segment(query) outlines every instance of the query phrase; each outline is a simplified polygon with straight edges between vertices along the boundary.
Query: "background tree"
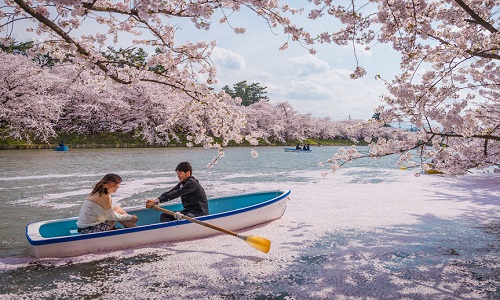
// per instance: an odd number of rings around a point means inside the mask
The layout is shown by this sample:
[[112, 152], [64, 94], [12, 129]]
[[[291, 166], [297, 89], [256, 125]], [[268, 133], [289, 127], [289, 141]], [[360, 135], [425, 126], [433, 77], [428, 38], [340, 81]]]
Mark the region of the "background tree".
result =
[[[6, 53], [16, 54], [20, 54], [26, 56], [28, 56], [29, 51], [34, 47], [34, 41], [28, 41], [20, 42], [13, 40], [6, 45], [0, 42], [0, 49]], [[32, 56], [32, 60], [42, 67], [50, 67], [59, 62], [59, 60], [53, 58], [47, 53], [37, 53]]]
[[[355, 121], [332, 121], [327, 118], [317, 119], [308, 114], [299, 114], [289, 103], [284, 102], [274, 105], [267, 102], [260, 102], [247, 106], [242, 106], [230, 99], [225, 104], [225, 110], [208, 108], [201, 112], [194, 101], [186, 97], [172, 98], [179, 96], [167, 87], [147, 82], [143, 82], [132, 85], [113, 84], [93, 75], [91, 71], [83, 70], [70, 63], [59, 63], [50, 68], [44, 68], [22, 55], [0, 53], [0, 79], [2, 83], [0, 91], [0, 126], [2, 130], [2, 137], [18, 138], [30, 141], [33, 138], [44, 140], [55, 136], [57, 132], [96, 134], [104, 132], [115, 132], [130, 133], [150, 144], [165, 144], [173, 141], [178, 143], [188, 141], [188, 145], [203, 144], [204, 140], [214, 142], [213, 137], [221, 133], [214, 130], [226, 130], [227, 124], [217, 124], [224, 118], [216, 114], [228, 110], [232, 111], [233, 120], [224, 115], [225, 120], [240, 129], [240, 136], [227, 136], [223, 143], [229, 142], [229, 138], [240, 143], [244, 139], [255, 142], [259, 139], [272, 143], [285, 143], [291, 139], [301, 141], [306, 138], [319, 138], [323, 139], [346, 138], [348, 125], [354, 127]], [[362, 133], [359, 129], [358, 139]]]
[[116, 50], [111, 47], [107, 47], [107, 51], [103, 52], [103, 56], [109, 61], [113, 61], [118, 67], [133, 66], [137, 68], [144, 68], [146, 64], [148, 53], [141, 48], [133, 47], [126, 49], [121, 49]]
[[[27, 26], [27, 31], [36, 33], [39, 40], [26, 52], [31, 57], [42, 54], [48, 54], [51, 58], [63, 62], [71, 61], [75, 68], [88, 75], [109, 83], [110, 90], [115, 88], [110, 82], [131, 86], [142, 82], [158, 84], [170, 94], [162, 101], [191, 101], [184, 115], [196, 125], [190, 126], [193, 141], [208, 146], [213, 145], [213, 137], [208, 136], [206, 129], [198, 125], [209, 120], [220, 126], [209, 131], [225, 143], [229, 140], [241, 141], [240, 127], [243, 121], [234, 121], [244, 117], [227, 108], [227, 103], [232, 101], [227, 94], [214, 92], [209, 85], [215, 82], [216, 71], [211, 62], [210, 55], [215, 43], [200, 42], [177, 44], [175, 35], [179, 27], [169, 24], [168, 20], [172, 18], [185, 18], [192, 21], [195, 26], [201, 29], [208, 29], [213, 12], [225, 9], [239, 11], [239, 4], [224, 1], [196, 2], [174, 1], [163, 2], [151, 1], [69, 1], [65, 0], [39, 1], [7, 0], [0, 10], [0, 41], [8, 48], [12, 43], [12, 27]], [[137, 37], [127, 49], [140, 48], [153, 48], [157, 50], [146, 59], [145, 63], [137, 63], [137, 57], [126, 57], [131, 52], [121, 51], [112, 54], [104, 49], [110, 45], [119, 44], [123, 40], [130, 41], [132, 35]], [[257, 12], [262, 12], [264, 19], [270, 13], [263, 3], [249, 3], [245, 4]], [[165, 137], [169, 134], [165, 130], [171, 126], [167, 124], [155, 126], [157, 137]], [[101, 30], [97, 33], [90, 32], [84, 28], [96, 28], [97, 25]], [[80, 82], [77, 71], [72, 79], [76, 83]]]
[[222, 89], [234, 99], [240, 97], [242, 106], [248, 106], [261, 101], [266, 102], [270, 100], [265, 94], [268, 92], [264, 90], [268, 87], [262, 87], [257, 83], [248, 84], [247, 81], [242, 81], [233, 85], [233, 89], [226, 85]]
[[[229, 139], [242, 140], [241, 129], [246, 125], [239, 111], [232, 110], [230, 97], [225, 93], [217, 93], [209, 86], [216, 81], [216, 71], [211, 62], [210, 55], [215, 43], [202, 42], [178, 44], [175, 35], [180, 28], [172, 24], [172, 18], [188, 18], [198, 29], [208, 29], [215, 12], [220, 12], [224, 16], [220, 21], [225, 24], [243, 8], [248, 8], [266, 21], [272, 29], [281, 27], [291, 40], [309, 48], [310, 53], [315, 53], [314, 43], [333, 43], [339, 45], [351, 45], [355, 51], [357, 47], [363, 46], [368, 49], [376, 43], [390, 43], [401, 55], [401, 73], [393, 79], [384, 78], [390, 93], [381, 97], [387, 106], [376, 109], [382, 124], [372, 120], [359, 125], [365, 127], [364, 132], [373, 136], [369, 157], [400, 153], [409, 161], [413, 159], [412, 151], [419, 150], [421, 165], [424, 169], [431, 160], [438, 170], [451, 174], [463, 174], [473, 168], [500, 167], [500, 73], [498, 47], [500, 40], [498, 32], [500, 21], [497, 1], [431, 0], [426, 1], [394, 0], [349, 1], [343, 2], [324, 0], [308, 2], [308, 10], [304, 13], [312, 20], [324, 17], [337, 18], [343, 25], [324, 32], [311, 33], [293, 23], [290, 17], [302, 10], [291, 8], [287, 1], [263, 1], [257, 0], [235, 1], [154, 1], [148, 0], [126, 1], [93, 1], [63, 0], [41, 1], [6, 0], [0, 11], [0, 42], [8, 48], [13, 41], [11, 35], [14, 27], [25, 26], [27, 21], [32, 21], [34, 26], [26, 29], [36, 33], [40, 40], [26, 52], [30, 56], [47, 54], [53, 59], [63, 62], [69, 57], [77, 69], [88, 72], [90, 76], [127, 85], [145, 82], [169, 87], [169, 97], [164, 101], [178, 101], [189, 106], [186, 115], [193, 119], [193, 140], [210, 146], [213, 140], [201, 125], [210, 120], [215, 124], [210, 131], [225, 141]], [[131, 47], [156, 48], [156, 54], [148, 56], [144, 66], [104, 56], [102, 49], [112, 44], [119, 44], [125, 39], [129, 40], [131, 35], [137, 36]], [[380, 125], [407, 121], [422, 130], [403, 134], [397, 130], [389, 137], [386, 132], [378, 136]], [[350, 77], [358, 78], [367, 74], [359, 62]], [[167, 124], [156, 126], [158, 137], [163, 134], [162, 130], [171, 127]], [[101, 26], [99, 33], [90, 33], [81, 29]], [[235, 33], [245, 33], [245, 28], [234, 28]], [[348, 153], [358, 158], [354, 148]], [[248, 137], [254, 142], [257, 132]], [[342, 158], [350, 157], [343, 152]], [[280, 48], [285, 50], [288, 42]]]
[[[421, 167], [427, 169], [429, 161], [440, 171], [450, 174], [463, 174], [474, 168], [480, 169], [500, 166], [500, 108], [500, 73], [498, 47], [500, 40], [498, 32], [500, 21], [497, 1], [474, 1], [452, 0], [442, 1], [374, 0], [369, 3], [352, 1], [345, 6], [334, 1], [315, 1], [319, 8], [311, 11], [309, 16], [314, 19], [327, 15], [335, 16], [344, 24], [343, 28], [316, 34], [316, 38], [304, 39], [304, 43], [335, 43], [341, 45], [364, 46], [368, 48], [377, 43], [390, 43], [401, 55], [401, 73], [392, 80], [384, 79], [390, 93], [381, 98], [388, 105], [378, 108], [380, 122], [370, 121], [360, 125], [375, 131], [368, 156], [379, 156], [399, 153], [411, 165], [416, 149]], [[398, 130], [390, 136], [377, 136], [376, 130], [380, 125], [407, 121], [422, 130], [402, 135]], [[351, 77], [357, 78], [366, 74], [362, 66], [358, 65]], [[360, 157], [359, 153], [352, 152], [351, 158]]]
[[19, 41], [13, 41], [7, 44], [5, 44], [0, 42], [0, 49], [6, 53], [27, 55], [27, 50], [32, 48], [33, 46], [33, 41], [17, 42]]
[[0, 126], [1, 132], [0, 137], [8, 137], [30, 141], [34, 138], [45, 140], [55, 135], [54, 126], [58, 121], [62, 110], [65, 94], [65, 81], [43, 69], [27, 58], [22, 55], [6, 54], [0, 52]]

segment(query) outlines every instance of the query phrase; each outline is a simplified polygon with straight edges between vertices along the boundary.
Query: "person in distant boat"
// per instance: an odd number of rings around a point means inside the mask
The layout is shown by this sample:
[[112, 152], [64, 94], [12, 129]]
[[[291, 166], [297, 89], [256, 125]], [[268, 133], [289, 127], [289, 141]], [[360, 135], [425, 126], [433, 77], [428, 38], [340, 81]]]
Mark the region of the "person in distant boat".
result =
[[297, 144], [296, 146], [296, 150], [302, 150], [302, 149], [300, 145], [301, 144]]
[[110, 230], [114, 228], [115, 222], [119, 222], [126, 227], [135, 227], [138, 220], [137, 216], [128, 214], [119, 206], [113, 206], [112, 200], [110, 194], [116, 192], [120, 186], [122, 180], [120, 176], [112, 173], [104, 176], [94, 187], [91, 193], [84, 201], [81, 207], [77, 223], [78, 231], [79, 234], [97, 232]]
[[305, 144], [303, 148], [303, 150], [310, 150], [310, 145], [309, 144]]
[[65, 146], [64, 142], [62, 140], [58, 145], [58, 147], [62, 147], [61, 148]]
[[[207, 197], [204, 189], [196, 178], [192, 176], [192, 167], [189, 162], [182, 162], [177, 165], [175, 170], [179, 179], [179, 183], [171, 189], [154, 199], [148, 199], [145, 207], [150, 208], [160, 203], [169, 201], [180, 197], [184, 209], [179, 212], [182, 214], [191, 217], [197, 217], [209, 214]], [[160, 214], [160, 221], [165, 222], [177, 220], [175, 217], [165, 213]]]

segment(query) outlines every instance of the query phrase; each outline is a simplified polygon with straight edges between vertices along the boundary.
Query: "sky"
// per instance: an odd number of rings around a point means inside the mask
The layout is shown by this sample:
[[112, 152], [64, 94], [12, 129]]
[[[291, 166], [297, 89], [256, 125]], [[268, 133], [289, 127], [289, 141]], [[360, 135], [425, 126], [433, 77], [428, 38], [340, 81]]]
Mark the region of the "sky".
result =
[[[191, 30], [187, 22], [179, 34], [181, 38], [192, 41], [200, 39], [217, 41], [217, 46], [213, 54], [212, 59], [218, 71], [219, 89], [226, 85], [232, 87], [235, 83], [245, 80], [249, 83], [259, 83], [260, 86], [267, 87], [266, 92], [272, 104], [287, 101], [300, 113], [309, 113], [316, 117], [329, 117], [333, 120], [358, 119], [369, 119], [373, 114], [373, 108], [383, 104], [379, 99], [381, 95], [387, 94], [384, 82], [374, 77], [379, 74], [389, 82], [399, 70], [399, 55], [388, 45], [378, 44], [369, 51], [360, 48], [355, 51], [359, 62], [368, 72], [364, 78], [353, 80], [349, 76], [356, 67], [356, 61], [352, 46], [338, 46], [333, 44], [314, 46], [318, 52], [314, 55], [309, 54], [308, 50], [296, 43], [290, 41], [288, 50], [280, 51], [279, 47], [289, 39], [276, 28], [273, 32], [261, 18], [243, 10], [239, 16], [234, 16], [230, 20], [232, 27], [245, 27], [247, 30], [245, 34], [236, 35], [229, 26], [218, 24], [216, 17], [210, 31]], [[307, 28], [311, 27], [313, 31], [339, 29], [332, 18], [324, 18], [314, 23], [303, 16], [298, 20]]]

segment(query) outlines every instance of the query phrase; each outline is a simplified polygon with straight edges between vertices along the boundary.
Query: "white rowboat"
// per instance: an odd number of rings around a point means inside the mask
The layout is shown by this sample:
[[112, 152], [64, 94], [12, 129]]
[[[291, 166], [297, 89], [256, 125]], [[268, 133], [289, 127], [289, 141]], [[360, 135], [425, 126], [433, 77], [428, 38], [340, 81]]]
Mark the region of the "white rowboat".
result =
[[[130, 208], [127, 212], [138, 216], [137, 227], [120, 229], [102, 232], [83, 234], [78, 234], [76, 225], [77, 217], [35, 222], [26, 225], [26, 236], [33, 249], [34, 255], [39, 258], [46, 257], [59, 257], [74, 256], [88, 253], [135, 247], [155, 243], [169, 242], [202, 238], [217, 234], [216, 230], [184, 220], [163, 223], [159, 223], [160, 211], [144, 208]], [[284, 213], [290, 190], [277, 190], [228, 196], [208, 199], [210, 215], [195, 218], [200, 221], [230, 230], [240, 230], [280, 218]], [[182, 210], [182, 205], [178, 203], [169, 203], [159, 206], [172, 211]]]

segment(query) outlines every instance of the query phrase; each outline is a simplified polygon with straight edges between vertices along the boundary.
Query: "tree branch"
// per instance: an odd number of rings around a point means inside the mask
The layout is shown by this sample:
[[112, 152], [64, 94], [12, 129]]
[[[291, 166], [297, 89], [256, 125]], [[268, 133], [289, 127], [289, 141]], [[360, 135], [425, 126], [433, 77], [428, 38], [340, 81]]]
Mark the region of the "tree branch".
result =
[[[500, 55], [494, 53], [494, 52], [498, 52], [499, 49], [489, 49], [491, 50], [476, 51], [468, 50], [464, 51], [472, 56], [475, 56], [485, 58], [500, 60]], [[443, 44], [453, 46], [452, 44], [447, 41], [441, 38], [431, 34], [428, 34], [428, 36], [442, 43]]]
[[[489, 140], [493, 140], [500, 141], [500, 136], [496, 136], [491, 134], [475, 134], [469, 137], [476, 138]], [[449, 137], [466, 138], [466, 136], [460, 134], [448, 133], [433, 133], [434, 135], [439, 136], [445, 137]]]
[[492, 33], [497, 33], [498, 31], [494, 26], [486, 21], [482, 18], [472, 9], [461, 0], [454, 0], [457, 4], [465, 10], [473, 19], [476, 23], [484, 27], [484, 28]]
[[[71, 37], [58, 26], [48, 19], [41, 14], [32, 9], [27, 3], [21, 0], [14, 0], [20, 7], [34, 18], [51, 29], [68, 43], [74, 45], [79, 53], [84, 56], [88, 58], [91, 56], [90, 52], [82, 47], [79, 43], [75, 42]], [[96, 62], [95, 65], [96, 65], [111, 78], [117, 82], [124, 84], [130, 84], [132, 81], [125, 81], [121, 79], [117, 76], [112, 74], [108, 74], [109, 70], [105, 65], [100, 62]]]

